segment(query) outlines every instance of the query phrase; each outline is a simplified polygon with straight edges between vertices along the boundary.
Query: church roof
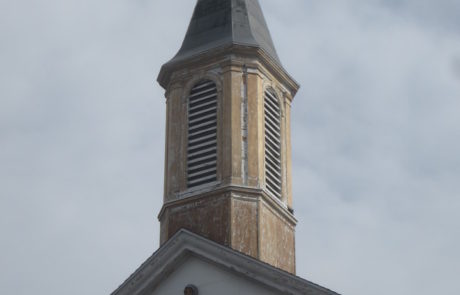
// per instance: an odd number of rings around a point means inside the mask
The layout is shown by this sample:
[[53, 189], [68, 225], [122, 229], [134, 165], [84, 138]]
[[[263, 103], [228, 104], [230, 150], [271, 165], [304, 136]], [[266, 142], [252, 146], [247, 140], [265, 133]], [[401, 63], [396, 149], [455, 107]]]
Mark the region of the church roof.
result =
[[220, 47], [230, 45], [239, 45], [251, 47], [260, 48], [277, 63], [280, 64], [280, 62], [258, 0], [198, 0], [187, 32], [181, 48], [177, 54], [170, 62], [174, 62]]
[[[227, 247], [221, 245], [186, 230], [182, 229], [169, 240], [156, 252], [140, 266], [138, 270], [127, 279], [112, 295], [122, 295], [155, 294], [155, 290], [171, 276], [176, 272], [180, 272], [181, 266], [188, 258], [193, 257], [200, 260], [208, 262], [215, 266], [260, 285], [271, 292], [268, 294], [315, 295], [340, 295], [330, 290], [279, 269]], [[231, 294], [229, 293], [221, 292], [220, 294]]]

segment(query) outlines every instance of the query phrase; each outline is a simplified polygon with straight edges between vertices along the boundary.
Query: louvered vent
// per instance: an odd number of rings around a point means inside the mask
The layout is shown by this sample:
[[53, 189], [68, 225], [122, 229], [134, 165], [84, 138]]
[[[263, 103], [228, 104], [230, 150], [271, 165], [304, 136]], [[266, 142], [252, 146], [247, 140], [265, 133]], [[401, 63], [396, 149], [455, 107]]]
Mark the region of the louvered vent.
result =
[[203, 81], [194, 86], [190, 94], [188, 102], [188, 136], [187, 159], [187, 177], [188, 187], [194, 187], [215, 181], [217, 180], [217, 91], [215, 83], [211, 81]]
[[265, 90], [264, 103], [265, 129], [265, 171], [266, 187], [275, 197], [281, 198], [281, 137], [280, 128], [281, 114], [278, 101], [276, 97], [271, 93]]

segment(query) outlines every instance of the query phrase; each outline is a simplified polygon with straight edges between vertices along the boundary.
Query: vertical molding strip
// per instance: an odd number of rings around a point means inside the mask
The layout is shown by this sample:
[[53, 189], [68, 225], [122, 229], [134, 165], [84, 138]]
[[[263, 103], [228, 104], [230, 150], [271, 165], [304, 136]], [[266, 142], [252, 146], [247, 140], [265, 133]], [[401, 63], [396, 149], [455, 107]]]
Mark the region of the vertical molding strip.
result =
[[241, 162], [242, 179], [243, 185], [248, 185], [248, 74], [247, 67], [243, 65], [242, 72], [241, 99], [241, 131], [242, 137], [241, 152], [242, 164]]

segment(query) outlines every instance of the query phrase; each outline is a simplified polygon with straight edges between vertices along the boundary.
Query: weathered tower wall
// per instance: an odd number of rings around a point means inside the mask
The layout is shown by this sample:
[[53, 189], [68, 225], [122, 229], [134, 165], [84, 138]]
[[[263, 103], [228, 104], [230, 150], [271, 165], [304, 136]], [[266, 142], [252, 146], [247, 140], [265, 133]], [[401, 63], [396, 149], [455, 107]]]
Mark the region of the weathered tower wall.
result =
[[[167, 103], [167, 117], [164, 206], [159, 215], [161, 226], [161, 243], [165, 242], [180, 229], [184, 228], [290, 272], [295, 272], [295, 247], [294, 230], [296, 221], [292, 214], [291, 167], [289, 120], [291, 102], [293, 95], [290, 86], [280, 81], [283, 75], [276, 76], [256, 58], [243, 56], [223, 54], [219, 56], [201, 56], [199, 60], [181, 65], [180, 69], [172, 73], [166, 93]], [[204, 79], [214, 81], [217, 87], [218, 99], [218, 141], [217, 182], [209, 185], [195, 188], [187, 188], [187, 98], [193, 85]], [[264, 142], [264, 92], [268, 89], [272, 90], [279, 100], [282, 112], [281, 123], [281, 153], [282, 191], [280, 199], [266, 192]]]

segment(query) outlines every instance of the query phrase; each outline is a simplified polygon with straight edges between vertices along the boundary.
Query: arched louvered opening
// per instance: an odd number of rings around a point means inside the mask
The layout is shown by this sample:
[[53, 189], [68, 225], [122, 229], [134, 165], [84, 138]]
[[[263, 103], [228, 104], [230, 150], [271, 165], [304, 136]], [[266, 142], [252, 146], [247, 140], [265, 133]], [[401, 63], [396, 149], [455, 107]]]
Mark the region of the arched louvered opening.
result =
[[269, 91], [265, 91], [264, 96], [264, 110], [265, 132], [265, 175], [266, 187], [269, 192], [275, 196], [281, 199], [282, 186], [281, 167], [281, 112], [278, 100], [275, 95]]
[[187, 183], [189, 188], [198, 186], [218, 180], [217, 179], [217, 91], [216, 84], [212, 81], [206, 80], [200, 82], [193, 87], [188, 98], [188, 135], [187, 158]]

